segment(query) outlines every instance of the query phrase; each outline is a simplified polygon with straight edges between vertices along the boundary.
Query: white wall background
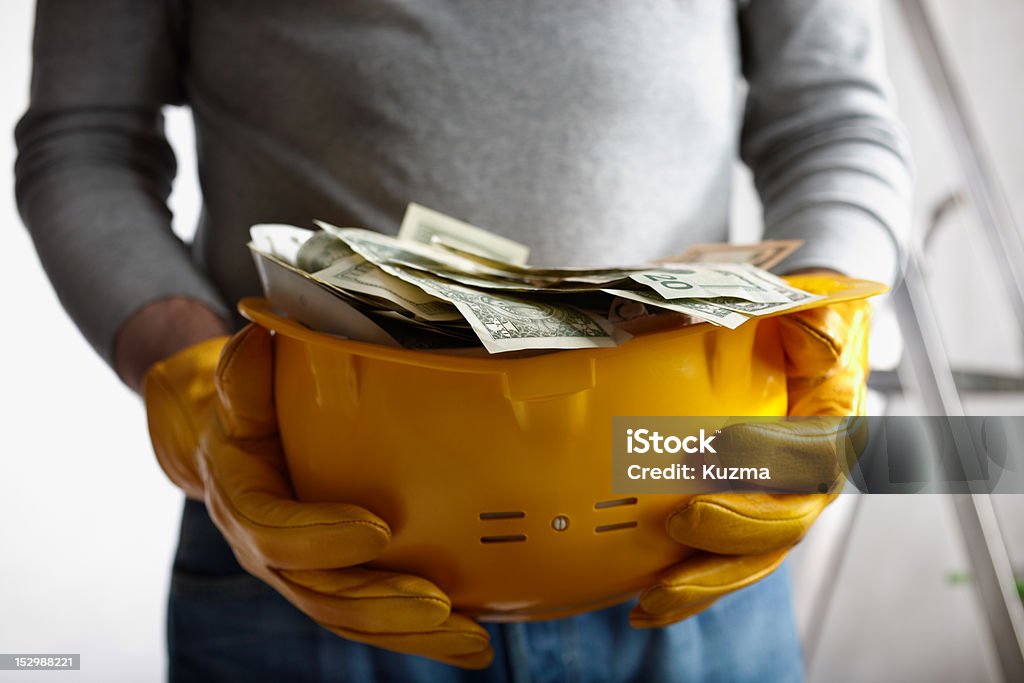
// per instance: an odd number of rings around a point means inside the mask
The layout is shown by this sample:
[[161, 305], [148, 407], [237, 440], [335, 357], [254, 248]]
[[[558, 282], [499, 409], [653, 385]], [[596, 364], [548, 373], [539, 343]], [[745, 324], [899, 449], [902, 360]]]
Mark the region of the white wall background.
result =
[[[3, 321], [0, 325], [0, 421], [4, 441], [0, 447], [0, 653], [82, 653], [82, 672], [0, 672], [0, 680], [117, 681], [160, 681], [165, 664], [162, 644], [165, 595], [182, 497], [160, 472], [149, 445], [141, 403], [94, 354], [64, 314], [42, 272], [14, 205], [12, 168], [15, 157], [12, 130], [27, 104], [33, 3], [29, 0], [5, 0], [0, 9], [0, 240], [5, 266], [0, 269]], [[194, 183], [192, 154], [182, 149], [183, 183]], [[182, 192], [183, 214], [195, 212], [197, 192]], [[174, 121], [175, 131], [187, 130], [187, 119], [179, 114]]]
[[[15, 210], [12, 191], [14, 148], [10, 132], [25, 106], [30, 66], [31, 0], [5, 0], [0, 10], [0, 129], [0, 229], [4, 257], [0, 275], [4, 319], [0, 339], [0, 412], [4, 443], [0, 448], [0, 652], [82, 652], [83, 672], [0, 674], [0, 680], [158, 681], [164, 668], [163, 639], [164, 602], [181, 498], [160, 472], [150, 450], [141, 406], [91, 351], [62, 312], [42, 272]], [[1024, 5], [1017, 0], [990, 0], [984, 4], [933, 0], [944, 36], [952, 47], [986, 143], [1019, 217], [1024, 215], [1024, 134], [1024, 91], [1018, 84], [1024, 61]], [[934, 291], [944, 302], [942, 321], [954, 360], [978, 369], [1015, 372], [1024, 367], [1019, 327], [998, 315], [1000, 296], [970, 214], [964, 210], [935, 243], [933, 269], [949, 276], [935, 282]], [[891, 67], [917, 157], [919, 216], [959, 182], [928, 96], [901, 29], [894, 21], [888, 28]], [[878, 613], [882, 606], [891, 614], [928, 607], [919, 587], [940, 581], [941, 572], [965, 568], [959, 548], [936, 550], [937, 564], [923, 575], [900, 570], [899, 544], [885, 571], [889, 580], [866, 601], [849, 582], [837, 587], [846, 597], [838, 620], [854, 629], [834, 641], [837, 665], [851, 636], [892, 639]], [[959, 607], [922, 614], [921, 623], [935, 622], [935, 613], [959, 617], [967, 637], [946, 630], [930, 639], [927, 655], [933, 680], [991, 680], [970, 598], [956, 597]], [[173, 200], [178, 234], [190, 234], [198, 204], [188, 115], [170, 111], [169, 130], [178, 152], [181, 171]], [[878, 552], [881, 537], [925, 540], [925, 550], [941, 542], [934, 532], [916, 534], [914, 526], [947, 514], [918, 506], [894, 520], [899, 511], [866, 516], [858, 533], [865, 553]], [[860, 652], [844, 680], [881, 675], [877, 663], [885, 653]], [[738, 223], [747, 225], [757, 209], [747, 187], [737, 200]], [[819, 679], [834, 680], [837, 669], [829, 666]]]

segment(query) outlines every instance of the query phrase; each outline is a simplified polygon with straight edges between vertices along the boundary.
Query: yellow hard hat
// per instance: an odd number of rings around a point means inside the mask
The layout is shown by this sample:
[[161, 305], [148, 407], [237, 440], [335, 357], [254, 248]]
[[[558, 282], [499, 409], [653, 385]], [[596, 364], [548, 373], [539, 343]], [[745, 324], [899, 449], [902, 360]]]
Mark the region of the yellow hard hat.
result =
[[[281, 435], [295, 492], [301, 500], [351, 502], [365, 507], [390, 523], [394, 541], [372, 566], [418, 575], [432, 580], [450, 596], [455, 609], [488, 621], [519, 621], [562, 617], [617, 604], [655, 582], [657, 576], [688, 553], [665, 533], [666, 518], [686, 497], [675, 495], [616, 496], [612, 492], [612, 417], [634, 415], [754, 416], [786, 414], [785, 363], [773, 318], [755, 319], [734, 330], [702, 325], [637, 336], [617, 348], [573, 350], [521, 358], [455, 356], [362, 343], [319, 333], [274, 313], [266, 299], [245, 299], [239, 306], [246, 318], [275, 331], [275, 395]], [[854, 285], [809, 305], [816, 306], [878, 293], [882, 286], [855, 280]]]

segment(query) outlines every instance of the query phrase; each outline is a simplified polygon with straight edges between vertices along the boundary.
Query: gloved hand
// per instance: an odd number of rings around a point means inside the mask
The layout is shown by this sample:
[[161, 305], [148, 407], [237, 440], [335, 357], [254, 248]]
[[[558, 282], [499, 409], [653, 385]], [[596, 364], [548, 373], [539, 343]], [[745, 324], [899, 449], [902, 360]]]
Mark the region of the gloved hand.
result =
[[[723, 596], [757, 582], [775, 570], [835, 496], [842, 482], [842, 461], [848, 454], [835, 452], [837, 421], [737, 425], [726, 429], [715, 439], [719, 452], [757, 451], [758, 457], [792, 471], [803, 467], [802, 475], [823, 483], [824, 493], [794, 494], [750, 493], [717, 493], [696, 495], [668, 519], [667, 531], [677, 543], [701, 550], [666, 572], [656, 584], [643, 592], [629, 619], [634, 627], [658, 627], [672, 624], [702, 611]], [[777, 319], [787, 364], [788, 415], [795, 416], [861, 416], [865, 409], [871, 304], [860, 299], [797, 312]], [[842, 286], [842, 276], [806, 275], [785, 278], [794, 286], [815, 293], [826, 293]]]
[[342, 637], [399, 652], [419, 655], [464, 668], [485, 668], [493, 657], [488, 633], [471, 619], [451, 612], [451, 601], [437, 586], [422, 578], [358, 566], [376, 558], [390, 543], [390, 529], [384, 521], [362, 507], [341, 503], [302, 503], [293, 496], [277, 431], [273, 392], [273, 344], [269, 331], [251, 324], [231, 339], [218, 338], [193, 346], [155, 365], [146, 375], [143, 390], [154, 449], [163, 471], [191, 497], [202, 500], [243, 568], [276, 589], [293, 604], [324, 627]]

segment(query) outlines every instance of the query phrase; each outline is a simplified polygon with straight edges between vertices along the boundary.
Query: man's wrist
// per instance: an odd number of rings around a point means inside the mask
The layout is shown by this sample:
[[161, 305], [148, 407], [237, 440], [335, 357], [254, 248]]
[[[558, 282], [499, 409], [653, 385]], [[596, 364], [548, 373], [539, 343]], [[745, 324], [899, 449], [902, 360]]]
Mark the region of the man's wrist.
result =
[[224, 321], [206, 305], [194, 299], [177, 297], [155, 301], [141, 308], [125, 321], [115, 338], [114, 357], [114, 369], [124, 382], [137, 393], [141, 390], [143, 377], [152, 365], [182, 350], [207, 339], [228, 334], [229, 330]]

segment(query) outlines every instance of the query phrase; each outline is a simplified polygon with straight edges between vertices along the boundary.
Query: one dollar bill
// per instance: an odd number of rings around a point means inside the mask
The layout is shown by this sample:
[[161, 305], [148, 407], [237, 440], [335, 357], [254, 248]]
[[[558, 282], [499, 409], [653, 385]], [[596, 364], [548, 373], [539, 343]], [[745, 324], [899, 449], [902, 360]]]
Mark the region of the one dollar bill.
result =
[[409, 203], [398, 234], [399, 240], [416, 242], [431, 245], [436, 241], [440, 241], [462, 250], [498, 261], [518, 265], [526, 264], [530, 252], [527, 246], [477, 227], [415, 203]]

